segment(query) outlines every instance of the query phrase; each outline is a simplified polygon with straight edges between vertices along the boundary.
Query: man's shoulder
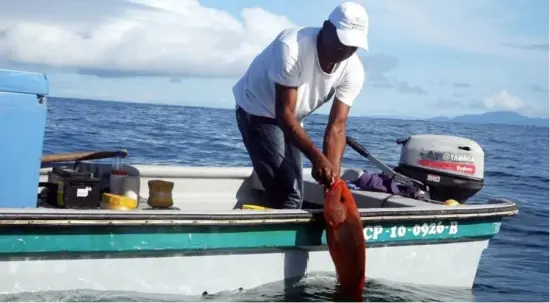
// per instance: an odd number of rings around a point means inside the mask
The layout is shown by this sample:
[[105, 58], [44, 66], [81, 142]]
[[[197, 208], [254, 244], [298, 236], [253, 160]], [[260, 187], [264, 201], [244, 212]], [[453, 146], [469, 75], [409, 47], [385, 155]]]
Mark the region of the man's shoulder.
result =
[[363, 65], [359, 56], [357, 53], [354, 53], [348, 60], [348, 62], [346, 66], [346, 70], [350, 72], [363, 72], [364, 68], [363, 69]]
[[355, 54], [351, 56], [351, 57], [347, 59], [347, 62], [342, 73], [342, 77], [340, 78], [341, 84], [350, 85], [357, 85], [362, 86], [365, 78], [365, 71], [362, 63], [359, 56]]
[[365, 71], [363, 65], [359, 56], [355, 53], [349, 58], [348, 58], [344, 71], [345, 77], [349, 79], [354, 79], [361, 80], [364, 76]]
[[289, 49], [298, 51], [298, 49], [302, 47], [311, 45], [315, 45], [316, 38], [320, 28], [312, 27], [294, 27], [282, 30], [276, 38], [274, 42], [283, 45]]

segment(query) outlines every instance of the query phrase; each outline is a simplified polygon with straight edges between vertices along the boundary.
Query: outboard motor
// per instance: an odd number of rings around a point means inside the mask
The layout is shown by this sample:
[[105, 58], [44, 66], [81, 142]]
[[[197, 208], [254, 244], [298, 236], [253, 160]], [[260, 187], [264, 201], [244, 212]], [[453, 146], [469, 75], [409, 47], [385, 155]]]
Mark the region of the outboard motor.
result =
[[478, 143], [469, 139], [459, 137], [442, 135], [414, 135], [404, 139], [400, 139], [396, 142], [402, 145], [399, 164], [395, 171], [421, 182], [429, 186], [431, 199], [439, 201], [445, 201], [449, 199], [453, 199], [461, 203], [465, 202], [483, 188], [484, 180], [484, 152]]

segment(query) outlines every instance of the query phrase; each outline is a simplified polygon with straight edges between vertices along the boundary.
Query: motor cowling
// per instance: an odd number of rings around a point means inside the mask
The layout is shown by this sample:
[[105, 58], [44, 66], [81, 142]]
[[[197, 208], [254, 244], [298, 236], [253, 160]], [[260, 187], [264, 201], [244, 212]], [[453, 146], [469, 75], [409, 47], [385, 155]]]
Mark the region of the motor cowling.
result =
[[474, 141], [466, 138], [444, 135], [414, 135], [404, 139], [397, 140], [397, 144], [402, 144], [399, 165], [395, 170], [404, 175], [422, 182], [430, 187], [430, 195], [433, 200], [444, 201], [451, 199], [464, 203], [484, 187], [484, 152], [480, 145]]

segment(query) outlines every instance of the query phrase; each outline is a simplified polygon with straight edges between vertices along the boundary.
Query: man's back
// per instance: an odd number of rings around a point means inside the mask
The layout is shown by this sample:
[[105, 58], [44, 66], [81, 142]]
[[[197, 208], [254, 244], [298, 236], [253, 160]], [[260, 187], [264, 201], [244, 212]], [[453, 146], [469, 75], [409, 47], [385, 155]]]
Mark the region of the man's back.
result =
[[[317, 51], [317, 38], [320, 28], [307, 27], [299, 28], [285, 29], [252, 61], [248, 70], [232, 89], [237, 104], [247, 112], [254, 115], [275, 118], [275, 82], [285, 86], [298, 86], [298, 98], [296, 108], [296, 118], [300, 121], [323, 104], [331, 100], [335, 93], [340, 94], [339, 99], [350, 104], [357, 95], [363, 83], [364, 75], [363, 67], [357, 55], [353, 55], [348, 59], [336, 65], [331, 74], [324, 73], [320, 67]], [[338, 88], [345, 85], [345, 89]]]

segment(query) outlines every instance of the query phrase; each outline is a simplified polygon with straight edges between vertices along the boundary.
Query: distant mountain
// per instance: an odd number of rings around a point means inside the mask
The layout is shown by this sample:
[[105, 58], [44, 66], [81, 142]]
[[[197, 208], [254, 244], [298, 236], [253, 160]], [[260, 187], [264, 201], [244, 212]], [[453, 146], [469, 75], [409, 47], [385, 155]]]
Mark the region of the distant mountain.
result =
[[430, 121], [438, 121], [453, 122], [477, 124], [495, 124], [518, 125], [528, 125], [549, 127], [549, 118], [535, 118], [524, 116], [518, 113], [509, 111], [493, 111], [475, 115], [476, 114], [462, 115], [454, 117], [447, 117], [441, 116], [424, 119]]

